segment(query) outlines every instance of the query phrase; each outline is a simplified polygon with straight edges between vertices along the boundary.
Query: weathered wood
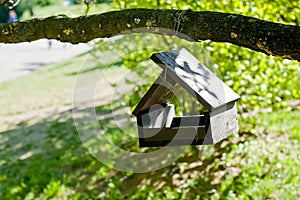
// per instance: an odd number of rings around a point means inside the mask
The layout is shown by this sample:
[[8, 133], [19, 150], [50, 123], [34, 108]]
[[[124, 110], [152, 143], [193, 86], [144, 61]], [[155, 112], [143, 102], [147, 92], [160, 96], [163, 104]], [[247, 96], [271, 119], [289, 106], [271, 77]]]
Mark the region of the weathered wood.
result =
[[239, 128], [238, 122], [238, 118], [237, 109], [235, 103], [232, 103], [212, 112], [208, 113], [209, 118], [208, 116], [209, 121], [207, 129], [207, 138], [209, 142], [207, 143], [211, 143], [211, 139], [213, 143], [214, 144], [219, 142], [233, 133], [238, 132]]
[[205, 138], [206, 134], [205, 130], [205, 126], [197, 126], [193, 127], [192, 126], [188, 127], [181, 127], [159, 128], [142, 128], [141, 132], [139, 134], [139, 143], [140, 147], [163, 146], [168, 145], [172, 146], [193, 145], [198, 145], [202, 144]]
[[[139, 143], [140, 147], [169, 146], [215, 144], [231, 134], [238, 131], [237, 111], [235, 103], [240, 97], [224, 83], [213, 73], [203, 65], [192, 55], [185, 49], [158, 53], [152, 55], [151, 59], [163, 68], [163, 72], [150, 88], [134, 110], [134, 115], [137, 115], [137, 120], [139, 135]], [[174, 95], [173, 91], [177, 83], [184, 88], [209, 110], [202, 115], [175, 117], [174, 105], [167, 104]]]
[[146, 111], [148, 112], [143, 112], [137, 115], [137, 125], [145, 128], [153, 128], [170, 127], [175, 116], [175, 112], [174, 105], [171, 104], [167, 105], [162, 105], [156, 104], [152, 106], [151, 106], [149, 110]]
[[174, 91], [175, 85], [176, 83], [163, 71], [161, 75], [155, 81], [150, 88], [142, 98], [132, 113], [135, 117], [136, 116], [142, 111], [150, 109], [150, 107], [156, 104], [160, 105], [165, 104], [167, 104], [174, 96], [173, 89]]
[[[173, 117], [172, 122], [164, 123], [168, 120], [159, 120], [157, 121], [162, 122], [157, 124], [156, 121], [157, 119], [152, 119], [153, 121], [149, 120], [150, 119], [144, 116], [150, 116], [154, 117], [159, 110], [165, 114], [165, 119], [167, 118], [167, 113], [161, 110], [169, 111], [170, 109], [164, 108], [157, 109], [155, 115], [153, 112], [143, 114], [143, 116], [138, 115], [138, 121], [139, 141], [140, 147], [149, 147], [171, 145], [171, 146], [194, 145], [198, 145], [202, 144], [206, 136], [206, 129], [203, 115], [188, 116], [178, 117]], [[168, 117], [172, 116], [174, 114], [170, 111]], [[167, 126], [159, 126], [165, 124]], [[157, 126], [153, 127], [154, 123]], [[148, 122], [151, 121], [152, 123]]]
[[203, 126], [205, 124], [204, 119], [204, 115], [195, 115], [193, 116], [186, 116], [174, 117], [172, 122], [171, 127], [185, 127], [192, 126], [196, 127], [199, 126]]
[[224, 105], [237, 100], [240, 98], [239, 96], [212, 72], [202, 64], [191, 54], [185, 49], [170, 51], [157, 53], [152, 55], [151, 59], [166, 71], [171, 78], [173, 80], [184, 88], [194, 97], [210, 111], [214, 110]]
[[[146, 125], [144, 126], [139, 126], [139, 143], [140, 147], [156, 147], [169, 145], [170, 146], [197, 145], [215, 144], [219, 142], [233, 133], [238, 132], [239, 128], [238, 121], [237, 109], [235, 103], [230, 103], [212, 112], [205, 112], [204, 115], [187, 116], [179, 117], [174, 117], [171, 124], [166, 127], [162, 126], [164, 123], [159, 124], [154, 128], [151, 126], [146, 127], [147, 121], [139, 125]], [[172, 112], [171, 116], [174, 114]], [[151, 123], [154, 124], [155, 122]]]
[[204, 142], [206, 141], [201, 139], [197, 140], [193, 140], [192, 142], [189, 140], [180, 140], [162, 141], [146, 141], [142, 139], [139, 139], [139, 147], [156, 147], [173, 146], [185, 146], [200, 145], [204, 145], [208, 143]]

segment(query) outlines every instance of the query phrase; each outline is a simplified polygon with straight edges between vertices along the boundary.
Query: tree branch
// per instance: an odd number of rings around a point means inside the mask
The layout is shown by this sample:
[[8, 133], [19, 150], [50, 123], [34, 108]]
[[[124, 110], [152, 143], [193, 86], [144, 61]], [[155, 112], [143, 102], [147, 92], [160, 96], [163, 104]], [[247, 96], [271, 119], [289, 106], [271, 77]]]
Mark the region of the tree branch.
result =
[[196, 41], [205, 40], [210, 40], [216, 42], [227, 42], [270, 55], [300, 61], [300, 27], [270, 22], [240, 15], [207, 11], [201, 12], [174, 10], [131, 9], [126, 10], [116, 11], [96, 15], [84, 16], [73, 18], [69, 18], [66, 16], [56, 16], [43, 19], [34, 19], [26, 21], [6, 24], [0, 24], [0, 42], [5, 43], [15, 43], [38, 40], [42, 38], [55, 39], [65, 42], [78, 43], [83, 42], [87, 42], [96, 38], [102, 38], [114, 36], [120, 34], [129, 34], [135, 32], [145, 32], [163, 35], [176, 35], [181, 37], [179, 33], [185, 34]]

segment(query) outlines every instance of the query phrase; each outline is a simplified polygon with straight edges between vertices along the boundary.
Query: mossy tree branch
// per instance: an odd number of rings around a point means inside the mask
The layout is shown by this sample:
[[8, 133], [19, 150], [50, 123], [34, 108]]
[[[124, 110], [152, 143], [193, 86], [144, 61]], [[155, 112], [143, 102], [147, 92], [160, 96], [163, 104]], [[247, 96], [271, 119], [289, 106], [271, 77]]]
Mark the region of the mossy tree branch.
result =
[[300, 61], [300, 27], [270, 22], [251, 17], [233, 14], [207, 11], [201, 12], [174, 10], [133, 9], [124, 10], [109, 12], [97, 15], [83, 16], [75, 18], [70, 18], [66, 16], [55, 16], [43, 19], [34, 19], [26, 21], [4, 24], [0, 24], [0, 43], [16, 43], [28, 41], [32, 41], [44, 38], [61, 40], [63, 42], [80, 43], [84, 43], [97, 38], [102, 38], [114, 36], [120, 34], [129, 34], [135, 32], [147, 32], [157, 34], [175, 35], [180, 32], [196, 41], [209, 40], [216, 42], [226, 42], [251, 49], [255, 51], [262, 52], [268, 55], [278, 56], [284, 58]]

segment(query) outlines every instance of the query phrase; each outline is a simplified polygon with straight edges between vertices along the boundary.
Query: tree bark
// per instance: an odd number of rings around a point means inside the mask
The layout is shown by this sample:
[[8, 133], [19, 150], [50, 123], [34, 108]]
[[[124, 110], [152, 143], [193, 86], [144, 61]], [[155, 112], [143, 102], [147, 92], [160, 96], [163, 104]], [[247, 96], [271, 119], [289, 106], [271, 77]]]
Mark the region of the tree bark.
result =
[[43, 38], [54, 39], [75, 44], [81, 42], [85, 43], [96, 38], [102, 38], [109, 37], [121, 34], [128, 34], [138, 32], [145, 32], [157, 34], [175, 35], [184, 39], [188, 39], [184, 34], [195, 41], [208, 40], [216, 42], [226, 42], [251, 49], [255, 51], [262, 52], [266, 54], [294, 60], [300, 61], [300, 27], [270, 22], [251, 17], [234, 14], [207, 11], [201, 12], [196, 12], [189, 10], [164, 10], [142, 9], [128, 9], [95, 15], [83, 16], [75, 18], [70, 18], [66, 16], [54, 16], [43, 19], [34, 19], [26, 21], [4, 24], [0, 24], [0, 42], [5, 43], [16, 43], [37, 40]]

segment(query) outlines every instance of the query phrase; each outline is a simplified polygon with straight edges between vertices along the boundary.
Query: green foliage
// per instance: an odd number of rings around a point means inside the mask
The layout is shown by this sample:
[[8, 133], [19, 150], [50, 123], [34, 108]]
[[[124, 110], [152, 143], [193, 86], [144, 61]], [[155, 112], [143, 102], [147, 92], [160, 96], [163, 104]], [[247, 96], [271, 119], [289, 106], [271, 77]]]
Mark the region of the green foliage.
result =
[[[152, 84], [152, 83], [163, 70], [150, 60], [150, 56], [154, 53], [161, 51], [166, 51], [174, 49], [186, 48], [195, 55], [200, 60], [208, 66], [210, 66], [211, 70], [217, 72], [215, 67], [211, 65], [211, 61], [205, 57], [208, 54], [203, 50], [200, 55], [198, 49], [202, 47], [197, 43], [193, 43], [174, 37], [146, 34], [131, 34], [129, 35], [125, 35], [117, 39], [110, 41], [102, 40], [96, 44], [93, 50], [94, 56], [97, 57], [97, 52], [104, 52], [108, 49], [113, 49], [117, 58], [109, 65], [106, 67], [113, 67], [115, 62], [131, 71], [131, 76], [124, 78], [127, 85], [132, 85], [133, 90], [129, 93], [125, 93], [123, 97], [125, 104], [130, 106], [132, 110]], [[190, 95], [185, 91], [179, 88], [175, 93], [176, 97], [172, 101], [176, 106], [176, 110], [178, 114], [197, 113], [198, 109], [202, 109], [194, 99], [190, 98]]]
[[[299, 158], [300, 140], [299, 110], [279, 109], [271, 113], [255, 113], [254, 117], [240, 118], [240, 133], [214, 146], [211, 154], [205, 152], [199, 157], [199, 147], [188, 147], [184, 155], [169, 166], [159, 170], [143, 174], [137, 174], [129, 172], [119, 172], [99, 162], [87, 151], [78, 137], [70, 110], [59, 111], [61, 107], [69, 106], [72, 102], [72, 94], [79, 62], [91, 67], [81, 72], [89, 78], [95, 70], [104, 70], [109, 67], [109, 79], [124, 74], [126, 85], [134, 86], [132, 91], [119, 93], [124, 96], [108, 104], [102, 103], [96, 107], [97, 116], [101, 116], [99, 123], [107, 140], [126, 150], [134, 152], [155, 151], [156, 149], [140, 149], [137, 145], [135, 120], [128, 121], [119, 128], [113, 118], [106, 116], [109, 111], [117, 111], [127, 105], [133, 108], [160, 72], [160, 68], [148, 60], [153, 52], [162, 51], [184, 47], [193, 53], [202, 62], [213, 70], [231, 87], [242, 96], [239, 106], [242, 112], [269, 106], [276, 108], [284, 106], [284, 100], [299, 97], [299, 63], [271, 57], [228, 44], [221, 44], [209, 42], [191, 43], [179, 39], [145, 34], [131, 34], [111, 42], [102, 41], [95, 47], [94, 58], [101, 62], [96, 63], [94, 59], [88, 60], [83, 55], [69, 61], [44, 68], [28, 76], [6, 83], [0, 84], [1, 93], [0, 104], [1, 125], [0, 142], [0, 195], [1, 199], [147, 199], [299, 199], [300, 162]], [[279, 2], [267, 1], [258, 2], [230, 1], [226, 4], [220, 1], [159, 1], [159, 7], [201, 10], [214, 10], [241, 13], [266, 19], [288, 23], [296, 23], [299, 10], [295, 1], [283, 1]], [[184, 91], [178, 91], [178, 98], [174, 99], [176, 105], [181, 108], [176, 113], [186, 114], [195, 111], [194, 103]], [[158, 6], [157, 1], [126, 1], [127, 6]], [[98, 143], [96, 137], [89, 137], [89, 143], [94, 144], [95, 151], [101, 151], [103, 147]], [[113, 86], [116, 90], [121, 86], [114, 82], [109, 81], [100, 86], [102, 90]], [[94, 125], [87, 123], [85, 128], [87, 132], [95, 129]], [[118, 1], [122, 6], [125, 1]], [[85, 109], [82, 115], [85, 120]], [[43, 116], [46, 108], [47, 115]], [[284, 14], [284, 19], [279, 16]], [[125, 76], [128, 71], [130, 76]], [[53, 111], [48, 111], [54, 106]], [[20, 123], [16, 124], [17, 119]]]
[[24, 12], [29, 9], [30, 5], [31, 6], [28, 1], [20, 0], [19, 4], [13, 9], [15, 9], [19, 19], [20, 18], [21, 18]]
[[266, 20], [273, 21], [295, 25], [299, 25], [300, 6], [298, 0], [288, 0], [274, 1], [270, 0], [256, 1], [239, 1], [235, 0], [231, 1], [223, 0], [212, 1], [190, 0], [159, 0], [155, 1], [147, 0], [132, 0], [128, 1], [120, 0], [114, 0], [114, 6], [118, 8], [150, 8], [173, 9], [179, 9], [183, 10], [190, 9], [196, 11], [206, 11], [204, 10], [213, 11], [226, 12], [246, 15], [255, 17]]
[[53, 5], [54, 5], [55, 1], [54, 3], [54, 0], [34, 0], [34, 2], [33, 0], [34, 4], [39, 6], [42, 7]]
[[[272, 57], [233, 45], [206, 41], [202, 42], [198, 45], [193, 45], [192, 50], [190, 50], [191, 44], [187, 42], [181, 41], [165, 36], [163, 40], [159, 40], [154, 36], [145, 36], [138, 35], [129, 37], [125, 36], [116, 43], [111, 44], [116, 50], [130, 49], [129, 55], [122, 57], [123, 64], [130, 69], [134, 68], [139, 71], [139, 76], [142, 76], [150, 81], [154, 79], [149, 74], [144, 72], [151, 66], [146, 60], [151, 53], [184, 47], [191, 51], [197, 57], [207, 66], [215, 71], [221, 79], [236, 91], [241, 97], [239, 104], [240, 111], [243, 112], [269, 107], [277, 108], [286, 107], [286, 100], [300, 97], [300, 85], [294, 82], [300, 78], [299, 65], [297, 62]], [[296, 1], [272, 1], [266, 0], [262, 2], [248, 1], [193, 1], [187, 0], [183, 1], [179, 1], [157, 0], [159, 1], [114, 1], [114, 5], [119, 8], [138, 8], [142, 7], [147, 8], [186, 9], [191, 9], [197, 11], [201, 11], [205, 10], [227, 12], [241, 14], [267, 20], [295, 25], [299, 25], [297, 16], [300, 16], [300, 9]], [[147, 87], [137, 85], [133, 95], [139, 95], [143, 93]], [[185, 103], [184, 110], [193, 107], [191, 102]], [[132, 97], [133, 101], [130, 105], [137, 103], [137, 97]], [[129, 45], [129, 40], [134, 41], [134, 47]], [[151, 38], [151, 43], [147, 38]], [[133, 50], [138, 48], [138, 51]], [[185, 101], [188, 100], [184, 97]]]
[[[295, 199], [300, 197], [299, 185], [300, 175], [299, 145], [300, 139], [299, 110], [290, 111], [282, 110], [267, 114], [257, 113], [254, 118], [240, 118], [241, 133], [215, 146], [212, 154], [204, 154], [199, 158], [199, 147], [189, 147], [181, 158], [163, 169], [143, 174], [138, 174], [127, 172], [119, 172], [104, 165], [97, 160], [87, 151], [78, 137], [71, 112], [67, 110], [59, 113], [57, 108], [71, 104], [71, 95], [79, 63], [85, 62], [93, 70], [81, 72], [90, 77], [95, 69], [102, 70], [108, 65], [97, 65], [93, 60], [86, 60], [84, 55], [66, 62], [44, 68], [26, 77], [9, 82], [0, 85], [2, 97], [0, 103], [2, 108], [0, 116], [6, 116], [2, 129], [7, 126], [6, 131], [0, 132], [0, 193], [1, 199], [36, 199], [40, 200], [51, 199], [183, 199], [189, 200], [202, 199]], [[96, 111], [97, 115], [103, 118], [98, 122], [105, 131], [105, 137], [119, 147], [132, 152], [153, 151], [157, 149], [139, 149], [136, 138], [135, 121], [125, 123], [121, 130], [107, 113], [112, 110], [117, 111], [124, 108], [122, 103], [125, 99], [120, 98], [110, 103], [97, 106]], [[111, 64], [109, 76], [125, 72], [117, 60]], [[16, 113], [33, 116], [33, 118], [23, 120], [15, 126]], [[93, 143], [96, 151], [100, 151], [103, 147], [97, 142], [97, 136], [89, 137], [89, 143]], [[53, 110], [53, 115], [42, 117], [43, 110], [54, 105], [58, 106]], [[87, 132], [96, 128], [88, 122], [85, 128]], [[113, 57], [113, 54], [98, 57], [101, 61], [106, 57]], [[104, 88], [109, 87], [108, 82], [100, 86]], [[9, 94], [13, 99], [3, 98]], [[14, 123], [7, 121], [9, 116]], [[83, 118], [87, 117], [83, 109]]]
[[242, 111], [247, 111], [255, 109], [259, 109], [271, 106], [275, 108], [286, 106], [286, 100], [300, 97], [299, 88], [294, 82], [299, 78], [299, 72], [298, 63], [277, 58], [269, 57], [260, 53], [253, 52], [231, 45], [226, 45], [229, 47], [224, 49], [224, 45], [218, 44], [214, 44], [213, 49], [219, 49], [216, 51], [209, 48], [210, 52], [211, 58], [217, 67], [223, 80], [234, 90], [241, 96], [241, 100], [239, 104]]
[[6, 23], [8, 19], [8, 17], [9, 9], [7, 7], [4, 7], [0, 8], [0, 23]]

